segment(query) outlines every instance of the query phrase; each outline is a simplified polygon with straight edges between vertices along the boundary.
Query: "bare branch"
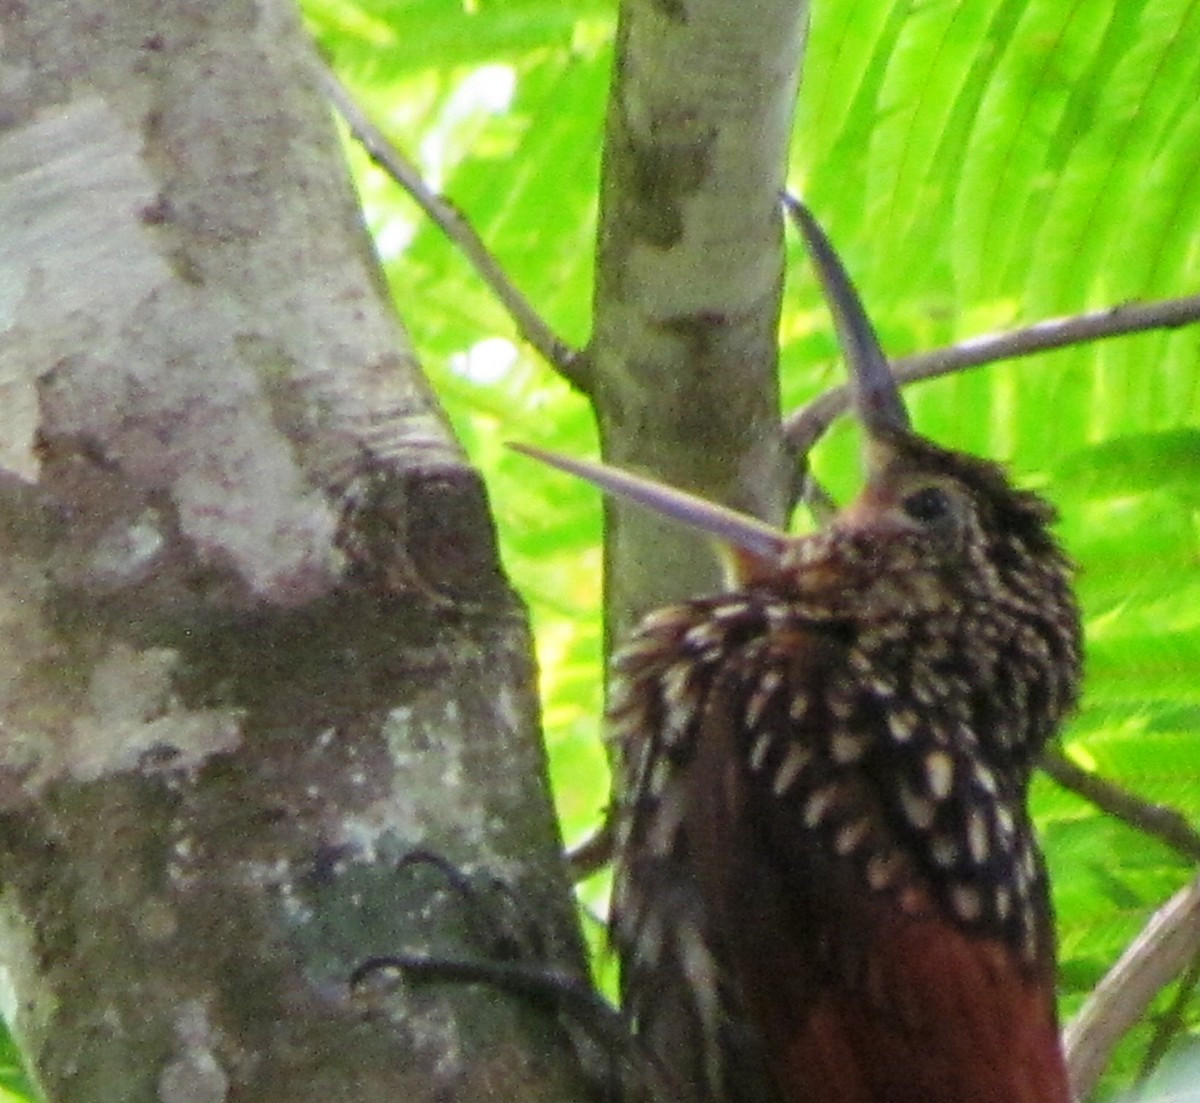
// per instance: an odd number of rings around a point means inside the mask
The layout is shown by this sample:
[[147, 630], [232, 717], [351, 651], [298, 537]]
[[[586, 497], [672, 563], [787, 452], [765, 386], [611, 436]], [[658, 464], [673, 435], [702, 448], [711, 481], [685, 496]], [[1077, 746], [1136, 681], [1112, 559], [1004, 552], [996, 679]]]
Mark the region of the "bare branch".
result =
[[1090, 996], [1063, 1034], [1075, 1098], [1084, 1098], [1092, 1091], [1119, 1040], [1142, 1016], [1159, 990], [1178, 976], [1200, 951], [1200, 878], [1196, 879], [1159, 908]]
[[596, 830], [578, 845], [567, 852], [566, 858], [572, 879], [576, 884], [600, 870], [612, 859], [614, 844], [611, 814], [606, 814], [604, 821]]
[[[970, 339], [943, 349], [893, 360], [893, 373], [902, 384], [939, 377], [969, 368], [1079, 344], [1156, 329], [1179, 327], [1200, 322], [1200, 294], [1173, 299], [1120, 305], [1097, 312], [1046, 321], [1018, 330]], [[825, 392], [786, 419], [784, 433], [789, 447], [796, 456], [805, 455], [850, 402], [849, 390], [840, 385]]]
[[590, 381], [586, 355], [570, 346], [553, 332], [525, 297], [518, 291], [464, 215], [448, 199], [429, 188], [416, 167], [369, 119], [334, 73], [325, 66], [323, 75], [327, 95], [355, 137], [375, 163], [396, 181], [459, 249], [508, 312], [521, 335], [570, 384], [585, 394], [589, 393]]
[[1167, 806], [1145, 801], [1118, 785], [1077, 766], [1056, 749], [1044, 754], [1041, 764], [1046, 773], [1060, 785], [1082, 797], [1102, 811], [1157, 839], [1191, 861], [1200, 862], [1200, 835], [1180, 812]]

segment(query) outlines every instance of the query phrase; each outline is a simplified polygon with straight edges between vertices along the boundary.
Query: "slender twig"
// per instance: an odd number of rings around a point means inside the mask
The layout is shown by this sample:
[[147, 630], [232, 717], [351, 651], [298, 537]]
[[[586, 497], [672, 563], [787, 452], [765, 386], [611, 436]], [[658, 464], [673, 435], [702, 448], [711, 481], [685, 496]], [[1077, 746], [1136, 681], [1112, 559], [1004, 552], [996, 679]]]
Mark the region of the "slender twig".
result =
[[597, 872], [611, 860], [613, 853], [612, 815], [606, 815], [604, 820], [596, 830], [579, 844], [567, 852], [566, 858], [572, 879], [577, 883]]
[[1041, 764], [1046, 773], [1060, 785], [1082, 797], [1102, 811], [1159, 840], [1191, 861], [1200, 862], [1200, 835], [1180, 812], [1167, 806], [1146, 801], [1118, 785], [1078, 766], [1056, 749], [1044, 754]]
[[1063, 1035], [1075, 1097], [1086, 1098], [1096, 1084], [1119, 1040], [1143, 1015], [1157, 993], [1180, 974], [1200, 951], [1200, 877], [1161, 906], [1090, 995]]
[[518, 291], [464, 215], [445, 197], [437, 193], [426, 184], [417, 168], [370, 120], [335, 74], [326, 67], [323, 71], [326, 93], [354, 136], [375, 163], [412, 197], [425, 213], [459, 249], [508, 312], [521, 335], [572, 385], [586, 394], [590, 385], [586, 356], [556, 335], [523, 295]]
[[[953, 346], [892, 361], [893, 374], [902, 384], [938, 377], [966, 369], [1041, 352], [1154, 329], [1182, 327], [1200, 321], [1200, 294], [1173, 299], [1120, 305], [1102, 311], [1046, 321], [1018, 330], [971, 339]], [[840, 385], [825, 392], [785, 420], [785, 438], [794, 455], [805, 455], [837, 416], [850, 406], [849, 388]]]
[[811, 471], [806, 471], [798, 501], [806, 506], [815, 520], [819, 523], [823, 524], [829, 521], [836, 514], [838, 507], [837, 503], [829, 492], [813, 475]]

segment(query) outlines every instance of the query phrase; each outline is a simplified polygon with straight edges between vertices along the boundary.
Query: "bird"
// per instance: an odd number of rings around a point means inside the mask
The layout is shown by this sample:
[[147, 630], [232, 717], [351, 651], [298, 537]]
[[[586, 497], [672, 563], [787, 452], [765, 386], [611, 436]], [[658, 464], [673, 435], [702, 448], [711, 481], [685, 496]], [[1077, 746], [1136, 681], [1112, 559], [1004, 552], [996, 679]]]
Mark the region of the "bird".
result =
[[622, 1010], [639, 1045], [669, 1074], [679, 1103], [1070, 1103], [1055, 1002], [1056, 946], [1047, 872], [1028, 810], [1028, 786], [1040, 753], [1077, 704], [1083, 645], [1071, 563], [1052, 531], [1056, 510], [1037, 493], [1016, 487], [999, 464], [940, 446], [915, 432], [884, 353], [853, 285], [822, 228], [802, 203], [784, 200], [807, 245], [847, 360], [866, 473], [858, 496], [816, 532], [798, 536], [630, 472], [526, 447], [524, 451], [709, 535], [727, 552], [730, 577], [726, 590], [652, 611], [613, 657], [606, 722], [618, 757], [611, 937], [619, 960]]

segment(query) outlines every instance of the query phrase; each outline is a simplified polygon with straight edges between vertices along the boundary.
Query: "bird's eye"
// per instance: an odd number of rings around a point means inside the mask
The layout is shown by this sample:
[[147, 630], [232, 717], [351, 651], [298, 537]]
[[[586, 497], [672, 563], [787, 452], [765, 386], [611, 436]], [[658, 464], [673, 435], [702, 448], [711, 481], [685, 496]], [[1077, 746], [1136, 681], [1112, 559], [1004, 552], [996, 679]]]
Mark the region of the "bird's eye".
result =
[[923, 524], [935, 523], [950, 515], [952, 508], [950, 496], [941, 488], [934, 486], [926, 486], [906, 496], [901, 503], [901, 508], [909, 518]]

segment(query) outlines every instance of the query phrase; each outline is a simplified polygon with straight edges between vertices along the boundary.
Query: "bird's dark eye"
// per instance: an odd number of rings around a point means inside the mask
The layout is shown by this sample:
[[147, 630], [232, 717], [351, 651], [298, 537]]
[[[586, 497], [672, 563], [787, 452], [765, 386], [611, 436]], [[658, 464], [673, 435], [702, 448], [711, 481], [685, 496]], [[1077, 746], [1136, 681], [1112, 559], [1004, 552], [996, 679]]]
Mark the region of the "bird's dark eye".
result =
[[929, 524], [942, 520], [950, 514], [952, 506], [950, 496], [941, 488], [934, 486], [926, 486], [906, 496], [900, 504], [905, 514], [912, 519], [923, 524]]

